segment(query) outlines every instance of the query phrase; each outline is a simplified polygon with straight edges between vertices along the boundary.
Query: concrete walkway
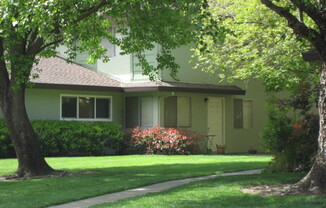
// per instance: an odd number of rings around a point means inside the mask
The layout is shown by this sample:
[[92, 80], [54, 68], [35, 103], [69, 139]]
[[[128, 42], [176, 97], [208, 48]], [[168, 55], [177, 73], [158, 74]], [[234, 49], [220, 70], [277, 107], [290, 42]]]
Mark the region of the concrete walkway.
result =
[[96, 197], [89, 198], [60, 205], [56, 206], [48, 207], [51, 208], [86, 208], [91, 206], [108, 202], [112, 202], [117, 201], [123, 199], [144, 195], [148, 193], [159, 192], [167, 190], [175, 187], [193, 182], [210, 179], [218, 177], [227, 176], [244, 175], [257, 174], [261, 173], [262, 169], [257, 169], [259, 170], [239, 171], [241, 172], [226, 173], [214, 175], [205, 176], [171, 181], [160, 183], [142, 187], [124, 191], [108, 194]]

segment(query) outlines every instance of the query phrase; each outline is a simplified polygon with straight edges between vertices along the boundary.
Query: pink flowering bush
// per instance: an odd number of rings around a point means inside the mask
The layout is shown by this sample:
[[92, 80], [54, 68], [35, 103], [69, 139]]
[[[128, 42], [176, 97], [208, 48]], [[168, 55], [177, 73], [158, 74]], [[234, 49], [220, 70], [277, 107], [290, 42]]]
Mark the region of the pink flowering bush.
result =
[[148, 129], [141, 130], [139, 126], [133, 129], [131, 136], [132, 139], [136, 148], [145, 150], [145, 154], [165, 154], [169, 155], [176, 154], [189, 154], [193, 153], [192, 151], [197, 144], [194, 138], [199, 138], [203, 137], [200, 134], [184, 129], [166, 128], [158, 126]]

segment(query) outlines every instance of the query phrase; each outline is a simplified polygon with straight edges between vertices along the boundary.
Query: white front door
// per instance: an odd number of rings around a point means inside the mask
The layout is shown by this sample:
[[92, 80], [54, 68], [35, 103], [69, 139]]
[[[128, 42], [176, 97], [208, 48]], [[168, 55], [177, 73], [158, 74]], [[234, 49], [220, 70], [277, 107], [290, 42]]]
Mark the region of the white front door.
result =
[[209, 138], [208, 147], [208, 149], [213, 149], [211, 150], [216, 151], [216, 145], [225, 145], [224, 136], [224, 99], [222, 98], [213, 97], [209, 97], [207, 102], [208, 102], [207, 106], [208, 114], [208, 129], [207, 133]]

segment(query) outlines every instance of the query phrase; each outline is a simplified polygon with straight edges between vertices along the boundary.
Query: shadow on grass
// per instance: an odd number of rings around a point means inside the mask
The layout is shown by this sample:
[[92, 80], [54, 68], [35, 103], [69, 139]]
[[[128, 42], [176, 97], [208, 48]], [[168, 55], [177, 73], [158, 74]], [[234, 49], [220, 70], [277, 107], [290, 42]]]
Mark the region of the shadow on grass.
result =
[[123, 207], [133, 208], [136, 207], [161, 207], [196, 208], [207, 207], [240, 208], [249, 207], [253, 208], [260, 207], [265, 208], [294, 207], [298, 208], [315, 207], [325, 207], [326, 199], [323, 197], [301, 196], [291, 197], [264, 197], [257, 195], [244, 194], [240, 190], [241, 187], [246, 187], [254, 185], [282, 183], [292, 183], [300, 179], [304, 174], [279, 174], [267, 175], [263, 174], [261, 175], [235, 176], [223, 177], [193, 183], [169, 190], [164, 192], [149, 194], [143, 197], [139, 197], [132, 199], [96, 206], [97, 208], [112, 207], [118, 208]]
[[0, 207], [4, 207], [8, 208], [13, 207], [17, 208], [22, 207], [42, 207], [90, 197], [124, 190], [147, 185], [170, 180], [178, 179], [229, 172], [261, 168], [266, 166], [266, 162], [226, 162], [198, 164], [158, 164], [147, 166], [138, 166], [114, 167], [104, 168], [82, 169], [64, 169], [67, 171], [94, 171], [97, 173], [70, 177], [36, 179], [23, 181], [5, 182], [0, 182]]

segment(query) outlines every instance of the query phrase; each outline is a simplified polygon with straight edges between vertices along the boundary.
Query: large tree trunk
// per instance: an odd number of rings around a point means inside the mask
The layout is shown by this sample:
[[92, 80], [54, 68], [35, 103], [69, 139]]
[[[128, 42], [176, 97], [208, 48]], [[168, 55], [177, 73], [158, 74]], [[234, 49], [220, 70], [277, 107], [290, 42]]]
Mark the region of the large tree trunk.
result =
[[320, 126], [318, 142], [318, 152], [316, 156], [315, 161], [310, 171], [298, 184], [302, 188], [309, 191], [316, 193], [321, 193], [326, 191], [326, 150], [325, 152], [326, 144], [326, 59], [324, 59], [321, 65], [320, 88], [319, 102], [318, 104], [320, 119]]
[[39, 140], [32, 127], [26, 112], [25, 103], [25, 89], [21, 89], [16, 92], [11, 89], [9, 89], [4, 96], [1, 101], [1, 106], [12, 141], [14, 145], [18, 161], [18, 168], [16, 174], [21, 177], [27, 177], [41, 175], [45, 175], [54, 173], [54, 171], [46, 162], [42, 153]]

